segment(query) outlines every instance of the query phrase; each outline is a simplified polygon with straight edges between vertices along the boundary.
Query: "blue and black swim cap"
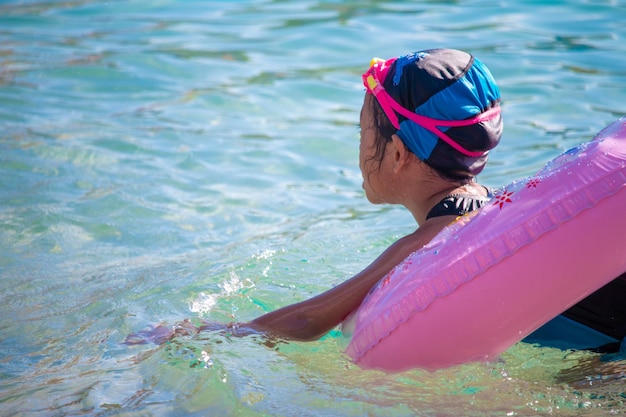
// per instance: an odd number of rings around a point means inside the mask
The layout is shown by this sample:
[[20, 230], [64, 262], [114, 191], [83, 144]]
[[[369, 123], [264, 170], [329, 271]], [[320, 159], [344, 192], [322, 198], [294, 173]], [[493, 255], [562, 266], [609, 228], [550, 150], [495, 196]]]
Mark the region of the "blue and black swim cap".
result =
[[[390, 65], [382, 83], [384, 90], [402, 107], [420, 116], [441, 121], [460, 121], [471, 119], [477, 122], [468, 125], [440, 126], [435, 129], [429, 129], [396, 111], [399, 127], [396, 132], [408, 148], [423, 161], [446, 175], [461, 178], [476, 175], [482, 171], [488, 157], [488, 151], [496, 146], [501, 138], [503, 127], [502, 117], [499, 112], [500, 93], [493, 77], [487, 67], [471, 55], [462, 51], [450, 49], [432, 49], [403, 56], [387, 61]], [[460, 152], [449, 144], [451, 138], [456, 149], [460, 147], [469, 152]], [[486, 118], [480, 118], [487, 112], [494, 115]]]

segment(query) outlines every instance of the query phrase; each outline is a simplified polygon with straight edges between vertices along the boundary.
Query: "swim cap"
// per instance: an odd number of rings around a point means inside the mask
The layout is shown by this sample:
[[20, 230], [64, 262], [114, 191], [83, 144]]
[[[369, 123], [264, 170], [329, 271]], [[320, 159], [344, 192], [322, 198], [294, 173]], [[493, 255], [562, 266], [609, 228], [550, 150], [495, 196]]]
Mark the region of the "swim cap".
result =
[[397, 133], [407, 147], [424, 162], [444, 173], [456, 177], [474, 176], [482, 171], [487, 160], [489, 150], [497, 145], [501, 137], [503, 125], [499, 107], [500, 93], [493, 77], [486, 66], [467, 52], [449, 49], [434, 49], [414, 53], [379, 63], [378, 77], [382, 85], [380, 89], [386, 91], [392, 100], [393, 116], [385, 102], [384, 94], [378, 95], [371, 80], [366, 80], [366, 75], [373, 72], [374, 64], [364, 76], [364, 82], [369, 91], [376, 95], [379, 103], [397, 129]]

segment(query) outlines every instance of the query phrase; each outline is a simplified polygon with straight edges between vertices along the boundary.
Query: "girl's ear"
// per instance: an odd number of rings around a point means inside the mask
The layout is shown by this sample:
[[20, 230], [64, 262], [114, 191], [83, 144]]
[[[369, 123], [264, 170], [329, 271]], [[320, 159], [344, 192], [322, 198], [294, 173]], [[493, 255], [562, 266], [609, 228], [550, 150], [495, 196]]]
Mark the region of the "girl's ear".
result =
[[392, 141], [393, 149], [390, 150], [393, 152], [394, 172], [398, 172], [407, 166], [413, 154], [406, 146], [399, 136], [396, 134], [392, 134]]

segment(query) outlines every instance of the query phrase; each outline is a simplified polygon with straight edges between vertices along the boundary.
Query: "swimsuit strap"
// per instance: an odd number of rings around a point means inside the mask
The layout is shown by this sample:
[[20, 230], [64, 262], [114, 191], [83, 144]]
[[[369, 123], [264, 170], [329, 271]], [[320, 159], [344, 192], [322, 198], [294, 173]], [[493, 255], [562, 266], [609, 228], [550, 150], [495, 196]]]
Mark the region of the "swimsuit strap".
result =
[[427, 219], [437, 217], [450, 215], [461, 216], [478, 209], [482, 207], [492, 198], [492, 191], [487, 188], [488, 196], [479, 196], [467, 194], [452, 194], [445, 197], [430, 210], [426, 218]]

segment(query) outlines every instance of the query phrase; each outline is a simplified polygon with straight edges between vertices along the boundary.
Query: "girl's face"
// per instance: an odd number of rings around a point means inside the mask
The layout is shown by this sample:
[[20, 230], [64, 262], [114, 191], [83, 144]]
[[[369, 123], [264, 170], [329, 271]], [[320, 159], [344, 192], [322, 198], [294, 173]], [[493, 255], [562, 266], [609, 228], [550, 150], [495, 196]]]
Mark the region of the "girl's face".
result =
[[378, 131], [374, 120], [372, 100], [376, 99], [370, 94], [366, 94], [361, 111], [360, 120], [360, 146], [359, 165], [363, 179], [363, 188], [369, 201], [374, 204], [387, 203], [386, 194], [388, 190], [387, 183], [389, 170], [387, 152], [384, 153], [381, 160], [377, 152]]

